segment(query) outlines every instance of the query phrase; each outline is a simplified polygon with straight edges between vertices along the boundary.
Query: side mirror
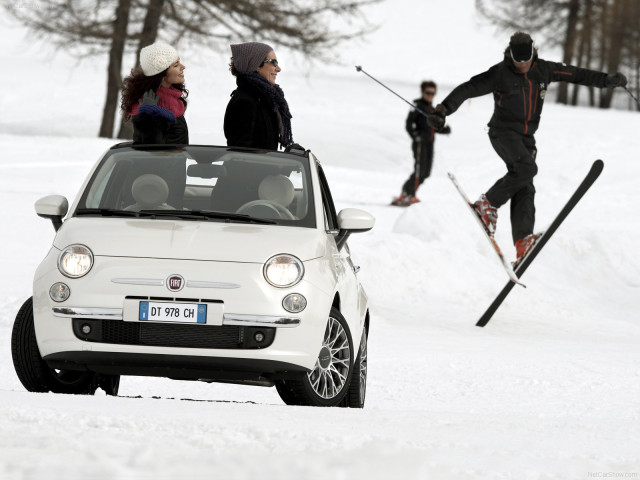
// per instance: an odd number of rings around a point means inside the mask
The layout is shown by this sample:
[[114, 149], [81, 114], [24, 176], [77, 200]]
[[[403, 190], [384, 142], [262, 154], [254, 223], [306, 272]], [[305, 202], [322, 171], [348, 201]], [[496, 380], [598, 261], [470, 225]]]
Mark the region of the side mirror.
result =
[[354, 208], [347, 208], [340, 211], [338, 215], [338, 222], [339, 232], [336, 238], [336, 242], [339, 250], [342, 249], [351, 233], [359, 233], [371, 230], [375, 224], [375, 218], [369, 213], [363, 210]]
[[35, 202], [35, 209], [38, 216], [49, 219], [51, 220], [56, 231], [62, 226], [62, 218], [67, 214], [69, 206], [67, 199], [63, 196], [59, 195], [50, 195], [41, 198]]

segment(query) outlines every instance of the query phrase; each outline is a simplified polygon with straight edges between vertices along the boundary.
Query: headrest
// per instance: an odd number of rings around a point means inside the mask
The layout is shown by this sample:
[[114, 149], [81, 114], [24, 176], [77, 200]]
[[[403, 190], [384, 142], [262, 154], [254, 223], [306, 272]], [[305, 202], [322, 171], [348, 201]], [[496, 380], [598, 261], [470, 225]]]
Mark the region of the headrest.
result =
[[294, 187], [291, 181], [286, 177], [282, 175], [271, 175], [264, 178], [261, 182], [258, 189], [258, 194], [260, 199], [275, 202], [285, 207], [289, 206], [293, 200], [294, 196]]
[[160, 176], [153, 174], [144, 174], [135, 179], [132, 185], [132, 195], [137, 204], [138, 204], [143, 208], [150, 208], [159, 206], [168, 200], [169, 190], [167, 183]]

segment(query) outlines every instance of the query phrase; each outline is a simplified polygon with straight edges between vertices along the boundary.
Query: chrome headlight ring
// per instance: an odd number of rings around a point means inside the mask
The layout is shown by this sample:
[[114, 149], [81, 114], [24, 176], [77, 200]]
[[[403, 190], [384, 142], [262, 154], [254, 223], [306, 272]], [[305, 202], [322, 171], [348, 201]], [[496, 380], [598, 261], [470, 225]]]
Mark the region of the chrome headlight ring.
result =
[[304, 275], [304, 267], [302, 262], [295, 256], [288, 254], [279, 254], [270, 258], [264, 265], [263, 270], [263, 274], [268, 283], [273, 286], [280, 288], [284, 288], [291, 287], [299, 283], [302, 279]]
[[62, 250], [58, 258], [58, 268], [61, 273], [67, 277], [72, 278], [79, 278], [87, 274], [92, 268], [94, 261], [94, 257], [92, 252], [87, 246], [79, 244], [74, 244], [68, 246]]

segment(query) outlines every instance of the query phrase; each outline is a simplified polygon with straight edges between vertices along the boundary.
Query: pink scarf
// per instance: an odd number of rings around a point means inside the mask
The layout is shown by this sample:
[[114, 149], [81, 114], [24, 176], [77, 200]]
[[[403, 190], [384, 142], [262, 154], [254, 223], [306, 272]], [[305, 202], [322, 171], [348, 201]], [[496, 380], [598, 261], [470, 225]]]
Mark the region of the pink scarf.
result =
[[[182, 116], [185, 110], [185, 105], [180, 99], [182, 96], [182, 92], [176, 88], [172, 87], [168, 88], [160, 86], [156, 93], [159, 98], [158, 106], [166, 109], [172, 112], [176, 118]], [[136, 103], [131, 107], [130, 115], [136, 115], [140, 106], [140, 103]]]

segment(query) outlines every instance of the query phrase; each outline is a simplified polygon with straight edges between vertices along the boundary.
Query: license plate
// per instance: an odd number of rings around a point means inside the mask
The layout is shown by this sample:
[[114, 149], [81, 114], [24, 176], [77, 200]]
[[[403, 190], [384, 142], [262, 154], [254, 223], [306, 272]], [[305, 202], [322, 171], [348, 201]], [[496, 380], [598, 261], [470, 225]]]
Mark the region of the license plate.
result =
[[206, 323], [207, 309], [207, 304], [177, 303], [166, 303], [141, 301], [139, 307], [139, 320], [144, 321], [172, 322], [187, 323]]

